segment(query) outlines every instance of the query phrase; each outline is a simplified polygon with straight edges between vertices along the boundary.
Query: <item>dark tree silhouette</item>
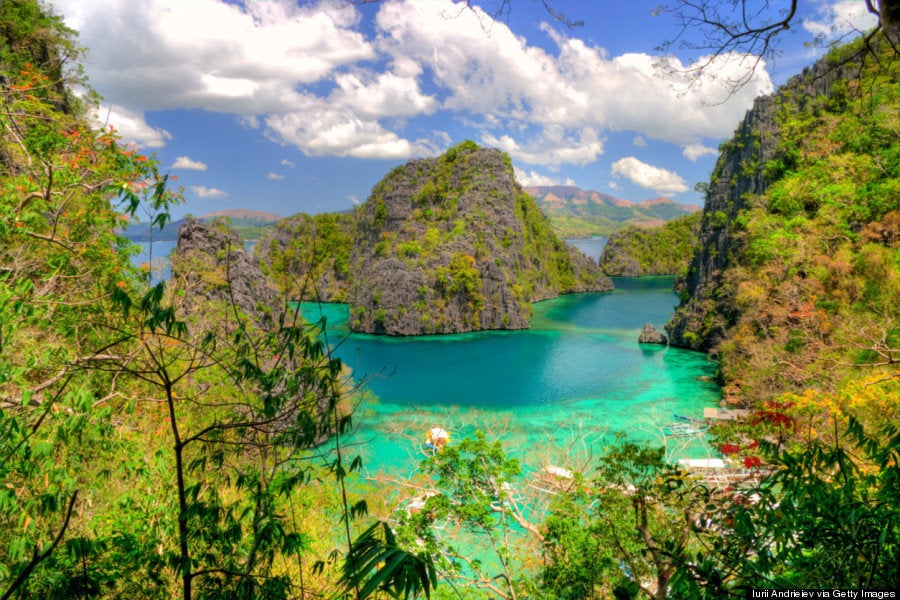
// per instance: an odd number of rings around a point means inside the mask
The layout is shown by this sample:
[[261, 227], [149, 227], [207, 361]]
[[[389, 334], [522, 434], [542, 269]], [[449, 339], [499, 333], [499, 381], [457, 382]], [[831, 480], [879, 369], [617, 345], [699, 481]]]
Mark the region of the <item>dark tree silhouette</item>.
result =
[[[765, 59], [777, 57], [783, 34], [796, 24], [802, 0], [677, 0], [673, 5], [660, 7], [657, 11], [669, 13], [674, 17], [678, 30], [676, 36], [660, 45], [657, 50], [668, 52], [675, 48], [694, 50], [705, 53], [705, 58], [690, 68], [689, 73], [698, 77], [714, 62], [732, 54], [745, 68], [740, 75], [727, 83], [733, 92], [751, 80], [757, 68]], [[883, 32], [885, 39], [900, 54], [900, 0], [865, 0], [865, 8], [879, 19], [877, 26], [869, 32], [853, 31], [832, 43], [842, 43], [848, 36], [861, 35], [865, 37], [864, 52], [871, 48], [870, 43], [879, 32]], [[823, 39], [815, 39], [814, 43], [823, 43]], [[697, 31], [701, 34], [698, 42]]]

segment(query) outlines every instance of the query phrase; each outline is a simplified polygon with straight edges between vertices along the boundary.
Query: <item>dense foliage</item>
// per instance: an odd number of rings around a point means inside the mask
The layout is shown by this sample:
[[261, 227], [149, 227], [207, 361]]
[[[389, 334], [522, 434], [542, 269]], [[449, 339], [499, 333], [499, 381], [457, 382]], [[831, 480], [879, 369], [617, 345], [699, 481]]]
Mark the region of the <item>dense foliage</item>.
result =
[[[171, 284], [150, 286], [148, 272], [130, 266], [131, 246], [116, 233], [139, 213], [161, 228], [179, 195], [153, 159], [119, 144], [114, 132], [95, 129], [87, 118], [93, 97], [69, 92], [79, 78], [75, 34], [33, 0], [0, 1], [0, 393], [0, 598], [308, 598], [312, 597], [695, 598], [745, 597], [745, 588], [900, 587], [900, 348], [900, 169], [897, 60], [893, 54], [862, 63], [858, 78], [837, 82], [824, 98], [782, 93], [778, 155], [766, 165], [745, 165], [765, 172], [772, 184], [732, 221], [708, 210], [701, 218], [735, 233], [721, 292], [734, 310], [710, 316], [728, 332], [717, 349], [725, 378], [751, 410], [747, 419], [715, 431], [717, 448], [733, 467], [726, 483], [671, 463], [663, 450], [619, 437], [582, 462], [533, 472], [511, 459], [493, 436], [478, 433], [425, 458], [413, 478], [374, 491], [387, 509], [374, 524], [360, 520], [368, 505], [355, 497], [350, 474], [361, 466], [342, 445], [352, 417], [353, 384], [341, 363], [331, 358], [321, 330], [305, 323], [281, 301], [256, 315], [235, 303], [232, 262], [243, 249], [237, 237], [219, 222], [226, 246], [204, 258], [186, 254]], [[479, 305], [482, 255], [452, 246], [464, 230], [484, 228], [486, 214], [456, 215], [457, 187], [482, 176], [467, 168], [478, 149], [467, 143], [454, 148], [423, 176], [415, 209], [423, 237], [378, 234], [378, 252], [414, 264], [450, 244], [449, 260], [433, 270], [436, 287]], [[574, 276], [532, 198], [517, 193], [509, 213], [521, 225], [523, 265], [514, 275], [524, 300], [549, 281], [565, 287]], [[316, 242], [281, 246], [270, 255], [283, 263], [304, 260], [303, 281], [346, 268], [347, 231], [340, 216], [300, 217], [288, 225]], [[386, 222], [389, 178], [373, 192], [370, 226]], [[296, 279], [279, 280], [283, 294], [294, 295]]]
[[667, 222], [659, 227], [647, 227], [629, 226], [611, 235], [599, 259], [600, 266], [607, 275], [614, 276], [684, 275], [689, 265], [696, 241], [696, 228], [702, 213], [696, 213]]
[[300, 300], [317, 300], [344, 303], [347, 299], [350, 253], [353, 238], [354, 224], [351, 214], [322, 213], [315, 215], [298, 214], [280, 222], [263, 236], [255, 248], [255, 252], [260, 256], [266, 273], [286, 296]]
[[[226, 298], [186, 312], [184, 308], [196, 292], [190, 279], [150, 287], [149, 273], [130, 266], [131, 245], [116, 234], [124, 223], [146, 213], [157, 229], [167, 223], [169, 206], [180, 199], [152, 158], [120, 145], [114, 131], [95, 129], [90, 121], [91, 95], [73, 96], [69, 90], [78, 80], [77, 65], [65, 62], [79, 55], [73, 32], [33, 0], [0, 2], [0, 68], [3, 82], [0, 131], [0, 597], [284, 598], [336, 589], [337, 573], [323, 568], [335, 543], [349, 540], [352, 517], [364, 513], [364, 503], [352, 506], [342, 483], [353, 466], [341, 453], [341, 436], [349, 424], [346, 375], [339, 361], [331, 359], [316, 329], [283, 309], [272, 327], [264, 327]], [[224, 290], [230, 286], [228, 269], [196, 273], [202, 282]]]
[[[731, 309], [708, 316], [710, 328], [725, 326], [725, 336], [715, 349], [723, 365], [722, 374], [731, 394], [745, 402], [759, 401], [785, 390], [831, 389], [849, 374], [863, 369], [892, 365], [900, 359], [900, 230], [900, 142], [897, 107], [900, 103], [896, 84], [900, 64], [890, 49], [878, 61], [870, 57], [858, 66], [859, 79], [835, 81], [828, 95], [812, 98], [787, 90], [778, 95], [780, 136], [774, 159], [758, 167], [771, 182], [766, 194], [749, 200], [746, 208], [725, 225], [735, 238], [717, 297]], [[837, 63], [855, 48], [849, 46], [830, 58]]]

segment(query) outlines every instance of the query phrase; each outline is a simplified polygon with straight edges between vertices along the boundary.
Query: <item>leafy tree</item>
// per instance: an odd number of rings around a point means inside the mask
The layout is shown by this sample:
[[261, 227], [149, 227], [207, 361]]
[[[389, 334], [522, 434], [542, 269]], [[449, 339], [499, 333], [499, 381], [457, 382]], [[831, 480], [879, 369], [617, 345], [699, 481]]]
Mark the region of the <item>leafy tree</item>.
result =
[[[120, 392], [115, 381], [92, 378], [83, 368], [90, 362], [104, 362], [111, 332], [101, 325], [113, 308], [110, 299], [133, 279], [125, 243], [114, 230], [134, 214], [141, 197], [163, 206], [175, 201], [154, 161], [118, 145], [114, 132], [92, 130], [84, 116], [91, 94], [79, 101], [70, 91], [80, 72], [66, 61], [79, 55], [73, 32], [34, 1], [16, 0], [0, 4], [0, 97], [0, 181], [0, 404], [0, 479], [4, 483], [0, 505], [0, 592], [4, 598], [21, 592], [34, 580], [48, 593], [66, 583], [43, 572], [46, 564], [66, 562], [56, 556], [84, 557], [94, 543], [88, 538], [71, 536], [91, 499], [87, 474], [101, 452], [117, 445], [111, 434], [110, 415], [120, 406]], [[91, 588], [89, 582], [73, 578], [75, 587]], [[116, 198], [124, 200], [121, 213], [116, 209]]]
[[545, 524], [548, 532], [545, 541], [549, 561], [542, 573], [543, 589], [553, 597], [568, 598], [626, 597], [669, 598], [673, 593], [672, 583], [684, 568], [683, 559], [710, 536], [700, 528], [700, 517], [710, 497], [708, 489], [679, 468], [666, 462], [664, 449], [630, 441], [621, 433], [606, 449], [597, 463], [597, 476], [577, 494], [557, 499]]

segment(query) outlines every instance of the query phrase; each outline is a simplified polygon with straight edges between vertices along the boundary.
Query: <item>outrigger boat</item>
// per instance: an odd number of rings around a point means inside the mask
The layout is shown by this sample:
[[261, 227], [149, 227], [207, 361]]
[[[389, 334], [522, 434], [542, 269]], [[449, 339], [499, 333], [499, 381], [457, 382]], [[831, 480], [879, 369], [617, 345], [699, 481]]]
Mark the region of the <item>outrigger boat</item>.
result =
[[706, 419], [697, 418], [676, 414], [675, 412], [674, 417], [676, 420], [688, 423], [697, 427], [704, 427], [708, 424]]
[[681, 437], [690, 437], [699, 436], [705, 433], [705, 427], [699, 427], [688, 423], [678, 422], [670, 425], [666, 430], [666, 435]]
[[574, 474], [571, 470], [561, 467], [553, 465], [547, 465], [535, 474], [533, 481], [529, 485], [529, 486], [542, 492], [555, 495], [561, 492], [565, 492], [571, 489], [574, 484]]

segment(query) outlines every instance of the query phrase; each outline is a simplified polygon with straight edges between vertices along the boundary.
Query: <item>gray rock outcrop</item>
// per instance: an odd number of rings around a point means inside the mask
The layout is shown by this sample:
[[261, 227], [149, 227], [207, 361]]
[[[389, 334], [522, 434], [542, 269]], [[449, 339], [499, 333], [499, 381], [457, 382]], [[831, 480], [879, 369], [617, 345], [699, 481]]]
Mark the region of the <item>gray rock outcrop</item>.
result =
[[644, 325], [639, 337], [639, 343], [648, 344], [659, 344], [666, 345], [668, 341], [667, 336], [663, 333], [657, 330], [653, 325], [648, 323]]
[[535, 203], [515, 181], [509, 158], [498, 150], [481, 148], [468, 141], [439, 158], [414, 160], [395, 169], [376, 185], [366, 203], [357, 209], [355, 236], [350, 256], [350, 327], [356, 331], [393, 335], [414, 335], [496, 329], [520, 329], [529, 327], [532, 302], [554, 297], [561, 293], [610, 290], [613, 286], [593, 261], [557, 238]]
[[218, 310], [233, 304], [262, 328], [269, 328], [278, 322], [285, 310], [285, 304], [274, 287], [262, 272], [258, 259], [246, 250], [244, 243], [238, 235], [222, 222], [204, 223], [189, 219], [179, 230], [177, 242], [172, 258], [172, 282], [184, 294], [183, 309], [187, 316], [214, 307]]

